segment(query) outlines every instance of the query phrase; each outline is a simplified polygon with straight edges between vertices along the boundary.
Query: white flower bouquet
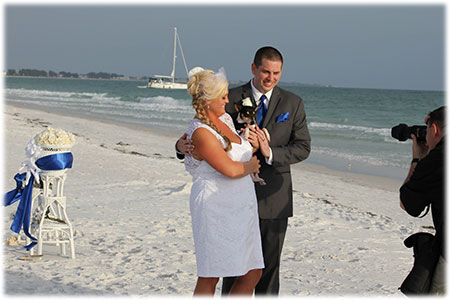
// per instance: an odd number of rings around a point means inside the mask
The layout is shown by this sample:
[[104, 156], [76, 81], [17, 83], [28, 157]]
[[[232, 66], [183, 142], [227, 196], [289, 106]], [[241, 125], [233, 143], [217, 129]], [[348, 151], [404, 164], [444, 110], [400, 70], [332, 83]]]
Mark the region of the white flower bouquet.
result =
[[58, 151], [60, 149], [67, 149], [72, 147], [75, 142], [75, 136], [71, 133], [69, 133], [61, 129], [56, 129], [49, 127], [43, 131], [39, 134], [34, 137], [35, 144], [41, 147], [46, 150], [54, 150]]

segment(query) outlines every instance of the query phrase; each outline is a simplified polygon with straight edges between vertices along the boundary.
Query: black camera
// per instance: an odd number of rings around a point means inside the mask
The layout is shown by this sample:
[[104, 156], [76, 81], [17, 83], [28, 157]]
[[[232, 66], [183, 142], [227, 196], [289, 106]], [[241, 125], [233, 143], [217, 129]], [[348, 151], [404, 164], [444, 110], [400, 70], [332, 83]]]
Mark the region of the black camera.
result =
[[393, 138], [397, 139], [402, 142], [407, 140], [407, 139], [411, 138], [411, 134], [412, 134], [416, 135], [417, 141], [426, 141], [427, 126], [419, 126], [421, 125], [408, 126], [408, 125], [403, 123], [396, 126], [394, 126], [391, 130], [391, 134]]

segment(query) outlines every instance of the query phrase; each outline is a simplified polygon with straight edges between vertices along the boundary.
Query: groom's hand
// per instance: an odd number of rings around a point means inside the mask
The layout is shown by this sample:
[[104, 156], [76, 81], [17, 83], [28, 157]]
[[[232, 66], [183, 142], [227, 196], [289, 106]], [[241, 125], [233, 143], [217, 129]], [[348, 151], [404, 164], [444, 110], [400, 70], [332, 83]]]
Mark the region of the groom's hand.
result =
[[269, 141], [264, 132], [264, 131], [259, 128], [258, 125], [255, 125], [255, 128], [251, 129], [251, 131], [253, 131], [257, 138], [259, 143], [259, 148], [261, 153], [265, 158], [269, 158], [271, 155], [271, 150], [269, 145]]
[[191, 156], [194, 149], [194, 146], [191, 139], [187, 139], [187, 135], [186, 133], [177, 141], [176, 146], [176, 151], [186, 156]]

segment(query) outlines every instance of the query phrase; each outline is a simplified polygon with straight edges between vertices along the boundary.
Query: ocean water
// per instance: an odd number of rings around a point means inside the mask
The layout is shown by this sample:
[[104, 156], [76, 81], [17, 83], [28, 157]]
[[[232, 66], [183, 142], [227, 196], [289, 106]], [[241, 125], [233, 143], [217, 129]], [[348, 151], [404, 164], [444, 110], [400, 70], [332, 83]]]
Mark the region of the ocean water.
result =
[[[391, 128], [400, 123], [411, 125], [422, 125], [425, 117], [428, 112], [445, 104], [445, 94], [441, 91], [424, 91], [369, 89], [339, 88], [279, 84], [280, 86], [302, 97], [304, 101], [308, 124], [312, 139], [312, 152], [307, 161], [340, 170], [399, 178], [403, 178], [410, 162], [411, 152], [411, 141], [399, 142], [391, 137]], [[4, 97], [6, 102], [35, 106], [95, 118], [115, 121], [169, 131], [181, 135], [194, 115], [190, 97], [185, 90], [138, 89], [137, 85], [145, 85], [145, 82], [133, 81], [27, 78], [7, 77], [5, 81]]]

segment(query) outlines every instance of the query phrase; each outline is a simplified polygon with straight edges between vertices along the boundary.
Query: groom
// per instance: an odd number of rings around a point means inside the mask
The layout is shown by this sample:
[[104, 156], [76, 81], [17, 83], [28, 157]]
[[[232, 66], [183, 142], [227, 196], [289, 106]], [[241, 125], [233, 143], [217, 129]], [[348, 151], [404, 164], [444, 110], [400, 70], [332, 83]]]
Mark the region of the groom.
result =
[[[261, 163], [259, 176], [268, 183], [264, 186], [255, 184], [260, 222], [261, 237], [265, 267], [261, 278], [255, 289], [255, 294], [264, 295], [279, 295], [279, 270], [283, 245], [289, 217], [293, 216], [292, 186], [290, 166], [307, 158], [310, 152], [310, 136], [306, 121], [303, 100], [294, 94], [277, 86], [282, 73], [283, 61], [281, 53], [273, 47], [262, 47], [256, 53], [251, 68], [254, 77], [246, 84], [229, 90], [229, 102], [226, 107], [226, 111], [230, 114], [236, 123], [237, 114], [234, 104], [247, 97], [251, 99], [262, 113], [258, 118], [259, 128], [265, 128], [269, 131], [271, 139], [269, 144], [264, 140], [260, 141], [260, 150], [256, 153]], [[185, 152], [192, 152], [192, 146], [184, 136], [176, 143], [178, 157], [183, 158], [178, 151]], [[228, 277], [223, 280], [222, 294], [228, 294], [236, 278]]]

